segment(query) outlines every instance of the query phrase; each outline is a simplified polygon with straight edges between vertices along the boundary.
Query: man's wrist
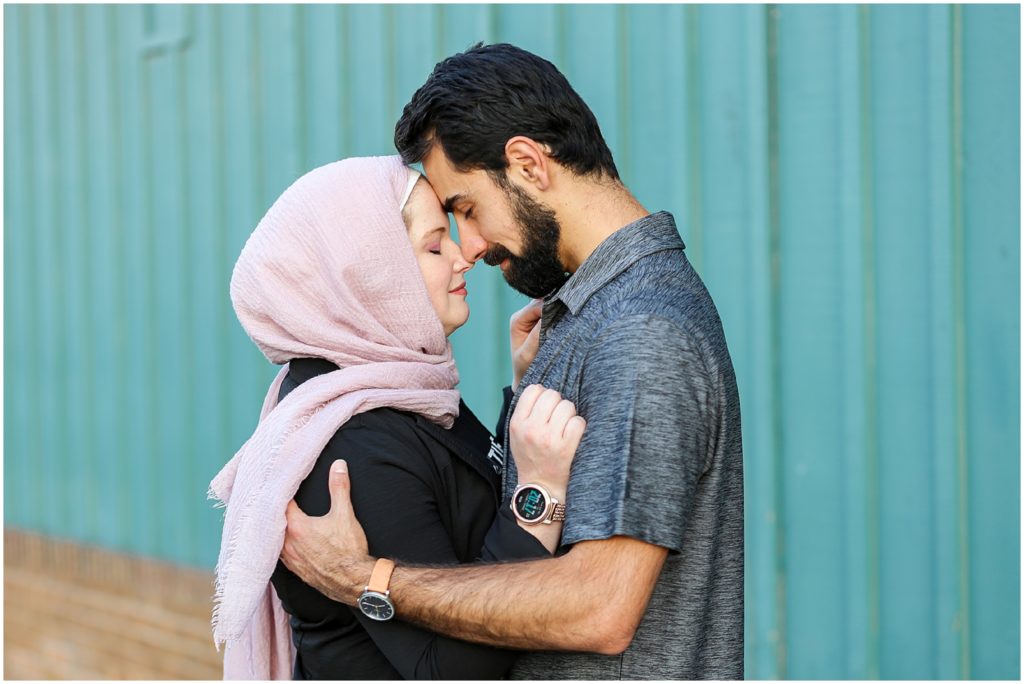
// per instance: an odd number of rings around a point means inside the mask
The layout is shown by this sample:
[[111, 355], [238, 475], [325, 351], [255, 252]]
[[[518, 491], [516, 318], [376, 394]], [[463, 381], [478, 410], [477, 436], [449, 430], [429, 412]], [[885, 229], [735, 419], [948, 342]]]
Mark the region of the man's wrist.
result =
[[365, 590], [377, 559], [369, 556], [358, 559], [346, 559], [334, 566], [334, 572], [326, 577], [324, 583], [327, 586], [315, 587], [331, 599], [350, 606], [356, 606], [359, 598]]

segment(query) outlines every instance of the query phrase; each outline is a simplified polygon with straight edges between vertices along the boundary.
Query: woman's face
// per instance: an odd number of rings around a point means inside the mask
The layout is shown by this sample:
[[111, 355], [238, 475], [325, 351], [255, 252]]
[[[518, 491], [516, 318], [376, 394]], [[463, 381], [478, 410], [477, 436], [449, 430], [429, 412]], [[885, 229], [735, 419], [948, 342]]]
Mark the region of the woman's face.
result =
[[467, 321], [469, 314], [465, 274], [473, 265], [464, 259], [459, 248], [450, 235], [448, 215], [444, 212], [434, 192], [422, 176], [415, 186], [407, 202], [403, 212], [409, 235], [433, 307], [443, 325], [446, 337]]

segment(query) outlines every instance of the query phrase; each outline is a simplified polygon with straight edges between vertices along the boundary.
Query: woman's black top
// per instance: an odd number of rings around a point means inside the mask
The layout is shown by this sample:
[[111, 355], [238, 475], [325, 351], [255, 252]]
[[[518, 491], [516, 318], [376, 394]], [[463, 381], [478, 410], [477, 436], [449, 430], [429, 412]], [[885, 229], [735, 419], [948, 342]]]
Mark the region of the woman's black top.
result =
[[[420, 416], [384, 407], [357, 415], [344, 424], [327, 445], [294, 498], [307, 515], [322, 516], [330, 509], [328, 482], [330, 464], [341, 457], [347, 461], [352, 483], [351, 494], [354, 510], [365, 531], [371, 556], [390, 558], [408, 564], [452, 565], [472, 562], [536, 558], [548, 555], [542, 544], [518, 526], [507, 507], [500, 507], [500, 460], [493, 458], [491, 434], [461, 402], [459, 416], [449, 431]], [[296, 654], [294, 679], [495, 679], [504, 675], [518, 653], [448, 638], [395, 619], [382, 623], [367, 618], [357, 609], [331, 600], [306, 584], [279, 562], [271, 580], [285, 609], [290, 615]], [[311, 378], [338, 368], [322, 359], [293, 359], [279, 397]]]

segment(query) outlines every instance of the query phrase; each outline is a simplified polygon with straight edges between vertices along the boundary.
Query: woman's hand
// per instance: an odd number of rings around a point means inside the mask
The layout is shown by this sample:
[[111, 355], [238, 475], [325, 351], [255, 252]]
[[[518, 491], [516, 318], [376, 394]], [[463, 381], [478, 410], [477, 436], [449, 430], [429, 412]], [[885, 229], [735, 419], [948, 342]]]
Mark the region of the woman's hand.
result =
[[512, 389], [516, 390], [523, 376], [535, 357], [539, 346], [540, 324], [543, 300], [536, 299], [513, 314], [510, 319], [510, 344], [514, 374]]
[[[538, 385], [530, 385], [522, 393], [509, 424], [509, 440], [511, 452], [516, 464], [519, 484], [533, 483], [542, 485], [558, 502], [564, 504], [566, 500], [570, 467], [586, 426], [585, 420], [576, 414], [574, 403], [562, 398], [558, 392]], [[561, 536], [562, 522], [528, 525], [519, 520], [519, 525], [532, 534], [552, 552], [557, 548]]]

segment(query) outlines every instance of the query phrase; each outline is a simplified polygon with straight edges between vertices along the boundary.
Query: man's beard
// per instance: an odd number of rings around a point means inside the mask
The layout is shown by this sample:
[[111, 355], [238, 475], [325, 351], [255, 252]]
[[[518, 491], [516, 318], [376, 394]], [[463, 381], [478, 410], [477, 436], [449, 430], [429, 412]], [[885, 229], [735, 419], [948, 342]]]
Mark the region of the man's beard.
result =
[[561, 229], [554, 212], [541, 204], [505, 177], [504, 172], [491, 175], [505, 193], [521, 234], [523, 246], [521, 256], [516, 256], [503, 246], [496, 245], [487, 251], [483, 258], [488, 265], [497, 266], [507, 259], [508, 265], [504, 272], [504, 278], [511, 287], [532, 298], [542, 297], [561, 287], [567, 279], [565, 269], [558, 256], [558, 247]]

